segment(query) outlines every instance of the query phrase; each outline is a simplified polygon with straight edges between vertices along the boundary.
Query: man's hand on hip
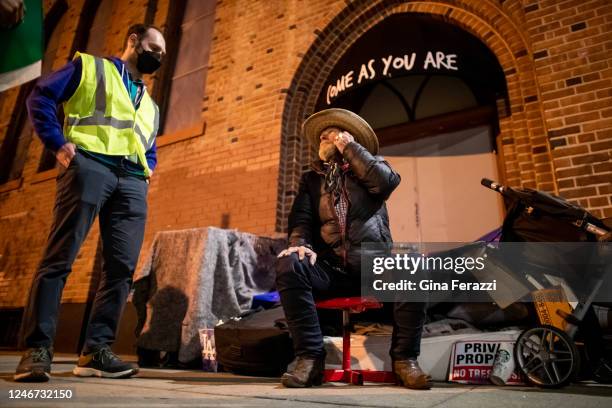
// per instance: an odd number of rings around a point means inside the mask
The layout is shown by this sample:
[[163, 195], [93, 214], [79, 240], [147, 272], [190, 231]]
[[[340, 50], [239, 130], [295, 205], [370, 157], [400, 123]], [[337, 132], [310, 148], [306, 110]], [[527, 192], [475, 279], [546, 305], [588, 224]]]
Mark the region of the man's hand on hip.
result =
[[57, 150], [56, 154], [56, 158], [60, 165], [67, 168], [71, 161], [74, 157], [76, 153], [76, 145], [72, 143], [65, 143], [61, 148]]
[[305, 256], [309, 257], [309, 260], [312, 266], [315, 264], [317, 258], [317, 254], [312, 250], [304, 246], [299, 246], [297, 247], [290, 247], [282, 251], [278, 254], [278, 258], [291, 255], [293, 253], [297, 253], [300, 260], [303, 260]]

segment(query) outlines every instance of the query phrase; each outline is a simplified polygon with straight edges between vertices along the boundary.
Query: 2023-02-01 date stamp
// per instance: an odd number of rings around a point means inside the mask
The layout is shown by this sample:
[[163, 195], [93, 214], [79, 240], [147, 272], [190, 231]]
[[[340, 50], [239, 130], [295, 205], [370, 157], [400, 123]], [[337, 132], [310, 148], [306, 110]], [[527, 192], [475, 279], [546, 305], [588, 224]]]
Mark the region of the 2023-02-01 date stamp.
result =
[[43, 400], [72, 399], [74, 396], [74, 391], [70, 389], [8, 389], [8, 399], [13, 400], [38, 400], [36, 399]]

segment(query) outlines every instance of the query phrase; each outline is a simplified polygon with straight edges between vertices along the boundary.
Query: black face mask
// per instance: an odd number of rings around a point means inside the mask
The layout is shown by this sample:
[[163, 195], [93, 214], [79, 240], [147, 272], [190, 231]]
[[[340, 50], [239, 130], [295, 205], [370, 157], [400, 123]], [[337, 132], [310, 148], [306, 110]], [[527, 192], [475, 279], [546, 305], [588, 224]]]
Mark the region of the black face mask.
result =
[[136, 66], [139, 72], [146, 74], [150, 74], [156, 71], [161, 65], [161, 61], [159, 57], [159, 54], [151, 51], [144, 50], [141, 45], [142, 52], [137, 53], [137, 62]]

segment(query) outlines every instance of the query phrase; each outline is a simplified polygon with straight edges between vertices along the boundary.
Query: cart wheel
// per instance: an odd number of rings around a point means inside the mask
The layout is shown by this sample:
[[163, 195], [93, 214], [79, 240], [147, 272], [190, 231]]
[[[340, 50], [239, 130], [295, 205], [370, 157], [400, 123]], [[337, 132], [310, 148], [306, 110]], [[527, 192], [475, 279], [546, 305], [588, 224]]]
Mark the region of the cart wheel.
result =
[[564, 331], [552, 326], [543, 325], [523, 331], [515, 343], [514, 351], [516, 364], [520, 371], [531, 383], [544, 388], [556, 388], [564, 386], [574, 379], [579, 369], [580, 363], [579, 354], [574, 342]]

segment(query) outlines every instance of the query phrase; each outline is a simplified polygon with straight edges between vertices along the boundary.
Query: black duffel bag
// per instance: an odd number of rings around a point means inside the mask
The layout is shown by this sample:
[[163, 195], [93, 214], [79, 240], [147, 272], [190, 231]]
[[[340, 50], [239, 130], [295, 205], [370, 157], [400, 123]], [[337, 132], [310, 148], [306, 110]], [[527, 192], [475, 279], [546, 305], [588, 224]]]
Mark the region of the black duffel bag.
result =
[[293, 348], [286, 321], [282, 307], [278, 306], [271, 309], [254, 311], [244, 315], [239, 319], [233, 319], [215, 327], [215, 341], [217, 360], [225, 369], [240, 374], [253, 375], [276, 376], [286, 371], [287, 366], [293, 359]]

